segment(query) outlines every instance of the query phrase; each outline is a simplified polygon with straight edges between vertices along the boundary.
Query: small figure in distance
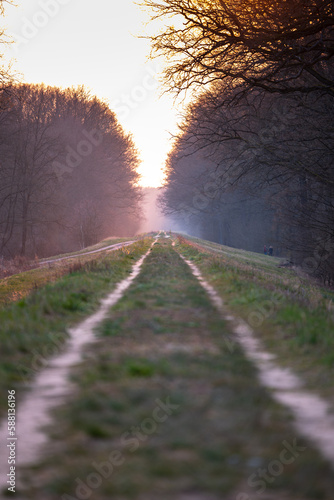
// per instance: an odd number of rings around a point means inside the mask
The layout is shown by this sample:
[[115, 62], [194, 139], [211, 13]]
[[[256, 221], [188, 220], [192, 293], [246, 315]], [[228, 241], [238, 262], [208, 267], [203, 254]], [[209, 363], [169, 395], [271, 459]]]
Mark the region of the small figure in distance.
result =
[[273, 256], [273, 248], [270, 244], [269, 249], [269, 256]]
[[267, 247], [268, 246], [264, 245], [264, 255], [267, 255]]

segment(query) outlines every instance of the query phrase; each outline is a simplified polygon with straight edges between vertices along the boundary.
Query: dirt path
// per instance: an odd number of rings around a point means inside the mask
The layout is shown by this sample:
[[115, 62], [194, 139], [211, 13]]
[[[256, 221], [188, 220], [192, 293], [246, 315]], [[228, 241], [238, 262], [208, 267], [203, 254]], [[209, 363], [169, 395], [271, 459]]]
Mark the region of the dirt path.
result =
[[241, 319], [227, 315], [222, 300], [214, 289], [205, 281], [197, 267], [191, 262], [184, 259], [191, 269], [193, 273], [207, 292], [215, 305], [229, 322], [248, 358], [254, 363], [258, 370], [258, 377], [261, 384], [271, 390], [273, 398], [289, 408], [293, 413], [295, 419], [294, 425], [299, 432], [312, 442], [331, 463], [334, 470], [334, 417], [330, 412], [330, 406], [326, 401], [317, 395], [303, 389], [303, 382], [290, 369], [280, 367], [275, 361], [275, 355], [265, 351], [263, 345], [256, 337], [253, 330]]
[[[332, 500], [334, 481], [331, 468], [310, 440], [302, 438], [294, 426], [292, 413], [273, 399], [270, 391], [259, 384], [258, 373], [253, 364], [256, 359], [269, 362], [268, 356], [249, 339], [254, 355], [251, 363], [235, 340], [235, 318], [223, 319], [216, 306], [221, 307], [221, 300], [194, 269], [197, 278], [166, 239], [161, 239], [148, 255], [139, 273], [124, 295], [95, 332], [96, 341], [83, 350], [84, 361], [71, 372], [76, 385], [76, 392], [52, 414], [57, 425], [49, 426], [49, 441], [44, 453], [33, 467], [21, 468], [25, 484], [21, 500], [77, 500], [81, 499], [158, 500], [300, 500], [313, 499]], [[246, 332], [238, 331], [239, 341]]]
[[77, 258], [93, 254], [100, 253], [105, 251], [109, 251], [116, 250], [121, 248], [126, 247], [136, 242], [135, 241], [135, 240], [132, 241], [124, 242], [107, 246], [99, 249], [87, 252], [84, 252], [63, 257], [40, 261], [39, 265], [41, 266], [74, 258]]
[[[22, 467], [37, 460], [42, 447], [48, 443], [48, 438], [43, 429], [46, 426], [52, 423], [50, 412], [53, 408], [63, 403], [65, 397], [73, 392], [73, 386], [69, 382], [70, 371], [82, 358], [82, 351], [85, 345], [94, 341], [94, 329], [105, 317], [110, 307], [117, 303], [139, 273], [142, 265], [150, 250], [134, 265], [130, 276], [119, 283], [114, 290], [102, 302], [99, 310], [76, 327], [69, 330], [70, 336], [64, 352], [49, 360], [48, 364], [31, 383], [29, 391], [19, 407], [16, 417], [16, 424], [17, 428], [16, 437], [18, 444], [16, 454], [17, 466]], [[0, 457], [0, 489], [6, 489], [8, 468], [8, 454], [4, 453]], [[7, 443], [11, 442], [7, 429], [7, 419], [0, 425], [0, 444], [1, 450], [6, 450]], [[112, 245], [112, 249], [121, 248], [125, 244]], [[127, 246], [133, 243], [128, 241]]]

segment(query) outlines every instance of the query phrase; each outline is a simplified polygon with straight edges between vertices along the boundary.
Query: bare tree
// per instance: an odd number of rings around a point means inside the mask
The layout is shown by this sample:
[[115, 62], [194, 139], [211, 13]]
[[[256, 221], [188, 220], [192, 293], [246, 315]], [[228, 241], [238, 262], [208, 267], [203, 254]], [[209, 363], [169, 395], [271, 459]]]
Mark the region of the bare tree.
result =
[[137, 170], [139, 162], [136, 150], [131, 137], [125, 134], [113, 113], [105, 103], [92, 96], [83, 88], [62, 90], [41, 85], [15, 85], [0, 115], [0, 135], [2, 139], [0, 146], [0, 252], [7, 254], [47, 254], [75, 249], [79, 246], [94, 243], [117, 232], [130, 235], [139, 227], [141, 190], [138, 185], [139, 177]]
[[[211, 222], [216, 219], [216, 226], [219, 233], [219, 223], [228, 215], [231, 226], [235, 221], [252, 242], [255, 221], [263, 223], [271, 219], [272, 231], [265, 230], [276, 240], [275, 244], [290, 251], [294, 260], [329, 282], [333, 280], [334, 274], [334, 176], [333, 172], [334, 150], [333, 142], [334, 130], [331, 119], [334, 104], [331, 96], [273, 96], [260, 90], [250, 91], [233, 101], [233, 105], [227, 104], [223, 90], [217, 85], [189, 106], [167, 165], [167, 189], [164, 200], [166, 210], [183, 211], [183, 217], [191, 215], [191, 226], [195, 215]], [[238, 208], [244, 206], [244, 217], [235, 218], [234, 213], [225, 203]], [[230, 231], [232, 247], [240, 240], [239, 236]], [[252, 209], [252, 220], [247, 219], [251, 205], [250, 199], [257, 200]], [[194, 205], [197, 199], [205, 201], [198, 203], [196, 215]], [[220, 236], [225, 243], [228, 229], [224, 228], [225, 236]], [[190, 192], [190, 200], [185, 194]], [[243, 248], [250, 248], [243, 243]]]
[[8, 187], [7, 198], [1, 200], [3, 205], [7, 200], [6, 206], [7, 214], [5, 227], [3, 233], [3, 246], [14, 233], [20, 232], [21, 246], [20, 255], [25, 255], [28, 236], [35, 225], [51, 223], [58, 216], [55, 177], [52, 167], [53, 162], [59, 153], [59, 145], [52, 132], [52, 123], [50, 119], [51, 97], [46, 88], [42, 87], [24, 85], [15, 88], [15, 96], [12, 100], [12, 105], [3, 112], [3, 131], [6, 139], [1, 149], [2, 155], [2, 164], [6, 165], [4, 185]]
[[214, 82], [224, 82], [225, 88], [238, 85], [242, 82], [249, 87], [258, 87], [271, 92], [279, 92], [285, 94], [295, 92], [307, 93], [315, 91], [322, 91], [334, 96], [334, 75], [332, 64], [334, 53], [334, 5], [332, 0], [276, 0], [160, 0], [144, 0], [143, 4], [153, 12], [152, 18], [163, 18], [166, 22], [166, 26], [161, 33], [151, 37], [153, 55], [164, 55], [168, 62], [165, 77], [166, 87], [180, 93], [192, 86], [200, 86]]
[[[10, 71], [10, 64], [0, 64], [0, 95], [5, 92], [12, 79]], [[0, 44], [5, 45], [12, 43], [10, 39], [6, 34], [5, 29], [1, 28], [0, 31]], [[0, 0], [0, 16], [5, 16], [5, 8], [6, 4], [10, 5], [14, 5], [13, 0]], [[3, 59], [3, 54], [0, 53], [0, 60]]]

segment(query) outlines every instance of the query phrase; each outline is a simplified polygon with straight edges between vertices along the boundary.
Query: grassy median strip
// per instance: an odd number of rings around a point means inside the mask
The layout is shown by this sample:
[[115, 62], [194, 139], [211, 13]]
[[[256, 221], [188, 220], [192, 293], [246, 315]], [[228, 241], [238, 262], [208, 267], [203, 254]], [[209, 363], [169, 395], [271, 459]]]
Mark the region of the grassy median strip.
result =
[[[0, 412], [5, 411], [7, 399], [7, 390], [19, 388], [37, 371], [42, 367], [44, 362], [51, 354], [59, 352], [67, 337], [66, 329], [81, 318], [92, 313], [97, 307], [100, 299], [129, 273], [134, 263], [150, 246], [152, 239], [147, 239], [140, 241], [129, 247], [83, 262], [72, 263], [71, 272], [65, 276], [35, 291], [26, 297], [0, 310]], [[22, 281], [30, 279], [22, 275]]]
[[[266, 256], [259, 256], [247, 251], [247, 259], [234, 259], [216, 251], [213, 253], [209, 251], [212, 245], [204, 241], [201, 249], [199, 240], [194, 243], [183, 238], [178, 238], [177, 248], [189, 259], [193, 260], [205, 276], [221, 295], [229, 308], [237, 315], [244, 318], [261, 338], [269, 350], [278, 355], [281, 364], [292, 367], [306, 381], [309, 388], [315, 389], [320, 393], [333, 400], [334, 366], [334, 292], [317, 285], [305, 276], [299, 277], [294, 271], [278, 267], [278, 263]], [[215, 250], [219, 249], [219, 245], [215, 245]], [[233, 248], [229, 254], [233, 255]]]
[[45, 458], [25, 472], [24, 498], [38, 500], [110, 499], [167, 500], [178, 498], [242, 500], [257, 498], [264, 492], [273, 500], [332, 499], [334, 481], [329, 467], [311, 447], [296, 435], [290, 426], [290, 414], [271, 399], [266, 390], [258, 385], [255, 370], [235, 343], [231, 349], [231, 335], [226, 325], [187, 266], [166, 240], [160, 240], [153, 248], [143, 265], [141, 273], [98, 329], [99, 340], [86, 350], [84, 362], [75, 368], [73, 375], [78, 390], [68, 403], [54, 411], [56, 426], [49, 430], [52, 436]]

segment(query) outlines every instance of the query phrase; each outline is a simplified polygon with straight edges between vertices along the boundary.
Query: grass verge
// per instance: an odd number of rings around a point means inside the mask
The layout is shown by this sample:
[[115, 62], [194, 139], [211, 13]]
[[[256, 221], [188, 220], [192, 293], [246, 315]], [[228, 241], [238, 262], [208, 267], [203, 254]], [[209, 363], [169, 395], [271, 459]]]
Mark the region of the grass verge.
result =
[[233, 248], [229, 255], [209, 251], [210, 246], [204, 241], [201, 247], [199, 239], [195, 242], [179, 237], [177, 247], [182, 254], [196, 263], [204, 275], [220, 294], [228, 308], [247, 322], [261, 338], [266, 346], [279, 357], [280, 364], [292, 367], [306, 382], [308, 387], [316, 390], [333, 401], [334, 365], [334, 293], [317, 285], [306, 277], [300, 277], [293, 270], [281, 268], [269, 257], [246, 252], [242, 259], [233, 258]]
[[[22, 272], [0, 280], [0, 308], [9, 304], [9, 303], [17, 301], [27, 296], [32, 291], [42, 287], [48, 283], [57, 281], [63, 276], [71, 273], [76, 267], [97, 259], [97, 254], [87, 255], [83, 255], [79, 254], [67, 254], [68, 258], [64, 261], [51, 263], [46, 266], [34, 268], [28, 271]], [[115, 243], [119, 243], [119, 240], [112, 239], [101, 243], [95, 247], [101, 248], [101, 253], [103, 247]], [[62, 257], [66, 257], [65, 253]], [[87, 249], [82, 251], [84, 253]], [[92, 249], [97, 248], [91, 247]]]
[[[0, 413], [4, 413], [6, 406], [7, 390], [17, 388], [41, 368], [44, 360], [54, 353], [59, 351], [67, 338], [66, 328], [97, 308], [100, 299], [129, 273], [134, 263], [147, 249], [151, 243], [151, 239], [144, 239], [131, 246], [100, 257], [77, 263], [71, 267], [69, 274], [35, 291], [28, 296], [0, 310], [0, 340], [1, 344], [0, 359]], [[27, 276], [22, 275], [23, 283], [27, 284]]]

